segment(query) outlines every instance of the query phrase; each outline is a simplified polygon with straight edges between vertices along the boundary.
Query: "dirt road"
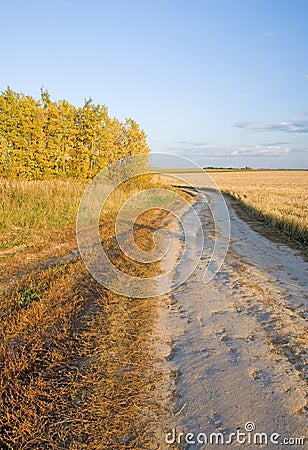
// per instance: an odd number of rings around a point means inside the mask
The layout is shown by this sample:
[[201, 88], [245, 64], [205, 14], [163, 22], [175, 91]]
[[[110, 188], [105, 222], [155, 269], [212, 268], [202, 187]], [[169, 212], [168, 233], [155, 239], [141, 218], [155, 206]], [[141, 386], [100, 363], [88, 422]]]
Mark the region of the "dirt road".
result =
[[[307, 344], [307, 301], [308, 285], [307, 274], [308, 264], [299, 254], [284, 245], [275, 243], [251, 229], [249, 224], [240, 219], [232, 206], [228, 204], [231, 223], [231, 239], [228, 253], [223, 266], [212, 282], [206, 284], [202, 283], [204, 268], [213, 244], [213, 221], [209, 207], [198, 198], [194, 206], [202, 222], [206, 239], [204, 252], [197, 268], [191, 277], [179, 288], [173, 292], [167, 303], [167, 312], [163, 312], [159, 324], [162, 340], [169, 345], [168, 367], [169, 375], [169, 391], [173, 389], [172, 398], [174, 408], [172, 418], [165, 429], [161, 448], [186, 448], [204, 448], [204, 440], [208, 439], [207, 447], [211, 447], [209, 440], [210, 433], [223, 433], [224, 445], [221, 437], [213, 435], [213, 448], [225, 448], [231, 439], [232, 445], [242, 448], [306, 448], [297, 439], [305, 436], [307, 404], [306, 392], [307, 370], [305, 359]], [[246, 434], [239, 438], [243, 443], [239, 443], [232, 434], [238, 431]], [[215, 192], [207, 191], [209, 202], [215, 202]], [[260, 446], [256, 433], [266, 433]], [[190, 244], [197, 252], [198, 238]], [[172, 282], [176, 281], [177, 271]]]

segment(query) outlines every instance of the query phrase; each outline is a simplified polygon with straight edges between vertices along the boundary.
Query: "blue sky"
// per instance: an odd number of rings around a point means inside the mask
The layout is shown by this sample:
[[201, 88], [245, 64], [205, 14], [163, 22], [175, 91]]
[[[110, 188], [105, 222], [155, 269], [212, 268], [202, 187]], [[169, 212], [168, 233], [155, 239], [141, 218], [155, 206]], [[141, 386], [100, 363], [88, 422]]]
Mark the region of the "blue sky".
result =
[[8, 84], [15, 90], [38, 98], [42, 86], [47, 88], [55, 100], [64, 98], [77, 105], [81, 105], [85, 98], [92, 97], [96, 103], [107, 104], [110, 114], [122, 119], [132, 117], [145, 129], [151, 150], [188, 157], [202, 166], [244, 166], [276, 168], [308, 168], [308, 0], [145, 0], [31, 1], [1, 0], [1, 28], [0, 89], [4, 90]]

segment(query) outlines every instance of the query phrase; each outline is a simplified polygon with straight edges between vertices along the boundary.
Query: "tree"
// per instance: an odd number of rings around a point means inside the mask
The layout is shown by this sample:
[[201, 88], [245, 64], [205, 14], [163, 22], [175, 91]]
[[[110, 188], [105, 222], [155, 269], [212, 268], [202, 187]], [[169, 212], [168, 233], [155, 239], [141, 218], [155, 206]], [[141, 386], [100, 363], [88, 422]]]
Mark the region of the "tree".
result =
[[0, 96], [0, 176], [28, 179], [39, 179], [55, 177], [75, 177], [81, 179], [92, 178], [102, 169], [111, 163], [130, 155], [149, 152], [144, 131], [140, 130], [139, 125], [131, 119], [127, 119], [123, 125], [118, 119], [109, 116], [107, 107], [94, 103], [92, 99], [87, 99], [82, 107], [77, 108], [65, 100], [55, 102], [51, 100], [49, 92], [42, 89], [40, 101], [36, 101], [32, 97], [17, 93], [8, 87]]

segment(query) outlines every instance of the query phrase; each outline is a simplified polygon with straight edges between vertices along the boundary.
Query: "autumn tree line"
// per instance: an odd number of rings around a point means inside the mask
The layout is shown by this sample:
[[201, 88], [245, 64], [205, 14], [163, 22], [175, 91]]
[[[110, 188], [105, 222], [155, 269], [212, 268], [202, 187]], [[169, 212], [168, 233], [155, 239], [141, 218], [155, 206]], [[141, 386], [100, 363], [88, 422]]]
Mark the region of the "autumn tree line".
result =
[[95, 103], [90, 99], [85, 101], [83, 107], [77, 107], [64, 100], [52, 101], [47, 90], [41, 90], [40, 100], [36, 100], [30, 96], [15, 92], [10, 87], [0, 94], [0, 176], [7, 178], [32, 179], [40, 179], [73, 177], [80, 179], [89, 179], [111, 163], [128, 156], [149, 152], [145, 133], [133, 119], [126, 119], [124, 123], [115, 118], [109, 116], [107, 107]]

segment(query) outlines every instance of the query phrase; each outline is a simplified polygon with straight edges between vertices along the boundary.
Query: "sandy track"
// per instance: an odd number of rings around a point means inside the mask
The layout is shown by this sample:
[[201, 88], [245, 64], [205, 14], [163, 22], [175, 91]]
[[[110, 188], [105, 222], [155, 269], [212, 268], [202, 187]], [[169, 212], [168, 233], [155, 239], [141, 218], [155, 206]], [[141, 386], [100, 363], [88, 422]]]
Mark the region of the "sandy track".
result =
[[[208, 206], [198, 198], [195, 207], [203, 224], [206, 238], [206, 248], [197, 269], [184, 285], [174, 291], [160, 324], [165, 341], [170, 341], [169, 370], [175, 391], [173, 396], [174, 408], [173, 418], [168, 422], [167, 431], [176, 428], [176, 437], [181, 432], [204, 433], [221, 432], [226, 436], [240, 428], [244, 432], [244, 423], [254, 422], [256, 432], [280, 435], [279, 442], [286, 438], [296, 438], [305, 436], [306, 390], [307, 373], [305, 367], [305, 360], [307, 344], [307, 271], [308, 265], [300, 255], [286, 246], [274, 243], [252, 230], [249, 225], [240, 219], [230, 204], [228, 204], [231, 222], [231, 241], [225, 264], [210, 284], [203, 284], [202, 279], [205, 265], [213, 245], [213, 220]], [[278, 445], [270, 443], [264, 448], [305, 448], [301, 445]], [[179, 448], [205, 448], [198, 444], [188, 445], [182, 436]], [[263, 446], [246, 443], [241, 448], [263, 448]], [[215, 193], [207, 191], [209, 202], [215, 202]], [[172, 448], [163, 441], [160, 448]], [[224, 448], [229, 446], [219, 444], [212, 448]]]

